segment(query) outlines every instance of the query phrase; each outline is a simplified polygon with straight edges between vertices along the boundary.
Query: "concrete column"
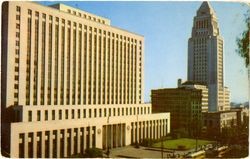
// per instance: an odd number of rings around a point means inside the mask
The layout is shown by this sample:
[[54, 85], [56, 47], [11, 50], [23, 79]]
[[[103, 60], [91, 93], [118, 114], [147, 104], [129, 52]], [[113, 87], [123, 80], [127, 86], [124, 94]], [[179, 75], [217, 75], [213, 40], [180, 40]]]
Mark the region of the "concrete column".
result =
[[88, 131], [89, 137], [89, 148], [92, 148], [92, 127], [90, 125], [89, 129], [89, 133]]
[[[35, 56], [34, 58], [35, 53], [34, 55], [35, 49], [34, 51], [35, 47], [34, 48], [35, 44], [35, 40], [31, 40], [31, 47], [32, 45], [30, 52], [31, 50], [30, 59], [30, 64], [31, 62], [30, 68], [31, 72], [30, 70], [30, 89], [31, 87], [30, 92], [30, 105], [33, 105], [33, 100], [34, 100], [33, 96], [34, 90], [33, 88], [34, 84], [34, 60]], [[35, 26], [34, 28], [35, 22], [35, 17], [34, 13], [32, 13], [31, 24], [32, 22], [31, 26], [32, 24], [31, 31], [31, 39], [35, 39]]]
[[119, 145], [119, 141], [118, 143], [119, 139], [119, 129], [118, 124], [115, 125], [116, 131], [116, 140], [115, 138], [116, 142], [115, 140], [116, 146], [117, 148]]
[[[39, 105], [41, 104], [40, 100], [41, 100], [41, 74], [42, 53], [41, 45], [40, 45], [42, 42], [42, 36], [39, 35], [42, 35], [42, 18], [38, 18], [39, 23], [38, 25], [39, 29], [38, 30], [38, 45], [37, 60], [37, 68], [38, 66], [37, 73], [37, 104]], [[33, 153], [34, 155], [34, 150]]]
[[54, 88], [55, 81], [54, 83], [55, 79], [55, 21], [56, 21], [54, 17], [52, 20], [52, 53], [51, 68], [51, 104], [54, 105], [54, 89], [55, 87]]
[[81, 50], [82, 48], [81, 53], [82, 51], [81, 56], [81, 65], [80, 63], [81, 67], [81, 71], [82, 69], [81, 76], [81, 82], [80, 87], [81, 85], [80, 90], [81, 98], [80, 96], [81, 100], [81, 105], [83, 105], [83, 98], [85, 98], [83, 95], [83, 86], [84, 72], [84, 52], [83, 54], [84, 50], [84, 25], [82, 25], [82, 30], [81, 28], [82, 31], [82, 35], [81, 33], [82, 39], [82, 43], [78, 45], [81, 45]]
[[78, 57], [79, 53], [79, 45], [78, 47], [79, 39], [79, 31], [78, 24], [76, 24], [75, 29], [76, 35], [75, 39], [76, 37], [76, 41], [75, 48], [76, 46], [75, 51], [75, 57], [76, 61], [75, 59], [75, 64], [74, 64], [76, 68], [74, 69], [76, 69], [75, 74], [75, 93], [74, 91], [75, 95], [75, 104], [78, 105], [78, 74], [80, 70], [79, 71], [78, 65], [78, 61], [80, 57]]
[[[94, 79], [96, 82], [96, 86], [95, 90], [96, 89], [95, 93], [95, 97], [96, 103], [94, 104], [98, 104], [99, 102], [99, 92], [100, 94], [99, 87], [99, 66], [100, 64], [99, 61], [100, 63], [99, 59], [99, 55], [103, 55], [99, 53], [99, 33], [98, 28], [95, 37], [96, 35], [96, 67], [95, 65], [96, 69], [96, 79]], [[98, 114], [98, 111], [97, 112]]]
[[119, 51], [119, 55], [122, 55], [122, 58], [120, 60], [122, 64], [122, 68], [120, 68], [120, 72], [122, 76], [120, 76], [120, 80], [118, 81], [120, 81], [121, 89], [120, 93], [121, 95], [120, 103], [123, 104], [125, 104], [125, 102], [123, 98], [124, 94], [124, 86], [123, 88], [124, 80], [124, 49], [123, 36], [120, 40], [121, 44], [120, 42], [121, 50], [119, 47], [120, 53]]
[[33, 132], [33, 158], [36, 158], [37, 156], [37, 137], [36, 132]]
[[87, 130], [86, 132], [87, 127], [84, 127], [83, 132], [83, 151], [87, 150], [86, 149], [86, 136]]
[[45, 139], [46, 141], [45, 135], [45, 131], [43, 131], [41, 132], [42, 136], [41, 134], [42, 138], [40, 138], [41, 142], [41, 158], [45, 158]]
[[137, 140], [136, 135], [137, 130], [136, 132], [136, 122], [134, 122], [134, 123], [133, 127], [134, 125], [133, 130], [133, 142], [134, 144]]
[[157, 139], [157, 124], [155, 119], [154, 124], [154, 138]]
[[147, 138], [150, 138], [150, 121], [147, 121]]
[[[91, 95], [90, 99], [91, 97], [91, 103], [89, 104], [93, 104], [94, 99], [93, 98], [94, 89], [93, 88], [94, 84], [93, 80], [94, 82], [94, 28], [92, 28], [91, 39], [91, 45], [92, 43], [91, 48], [92, 46], [91, 50], [90, 55], [91, 53], [91, 62], [92, 60], [91, 65], [91, 78], [90, 76], [91, 80], [91, 89], [90, 92], [91, 90]], [[90, 144], [91, 146], [92, 148], [92, 143]], [[91, 133], [92, 135], [92, 132]]]
[[[62, 54], [61, 49], [63, 49], [62, 47], [58, 47], [58, 67], [57, 65], [58, 69], [58, 77], [57, 92], [57, 105], [61, 105], [61, 96], [60, 98], [61, 92], [61, 79], [62, 81], [61, 74], [61, 64]], [[61, 28], [62, 26], [61, 22], [59, 19], [58, 26], [58, 45], [61, 45], [62, 36], [61, 38], [62, 32], [61, 34], [62, 30]], [[58, 119], [57, 114], [56, 112], [56, 119]]]
[[160, 124], [158, 119], [157, 122], [157, 139], [160, 138]]
[[73, 97], [72, 99], [72, 93], [73, 89], [72, 91], [73, 83], [73, 64], [74, 66], [73, 59], [73, 26], [74, 26], [73, 22], [71, 22], [70, 29], [70, 68], [69, 73], [70, 71], [69, 76], [70, 85], [69, 92], [69, 102], [72, 106]]
[[161, 136], [164, 136], [164, 124], [162, 119], [161, 122]]
[[136, 142], [139, 142], [139, 122], [138, 121], [136, 122], [137, 124], [136, 123], [137, 130], [136, 132], [137, 134]]
[[153, 120], [151, 124], [150, 123], [151, 127], [151, 134], [150, 138], [153, 139], [154, 139], [154, 128], [153, 130], [154, 126]]
[[49, 134], [49, 140], [48, 138], [49, 142], [49, 157], [52, 158], [53, 156], [52, 157], [53, 153], [53, 142], [54, 136], [53, 135], [53, 131], [50, 131]]
[[141, 135], [140, 142], [143, 138], [144, 126], [142, 121], [140, 125], [141, 131]]
[[102, 148], [103, 145], [102, 144], [104, 139], [103, 136], [104, 134], [102, 133], [104, 133], [102, 129], [102, 126], [104, 125], [98, 125], [100, 126], [96, 126], [95, 137], [96, 148], [98, 148], [102, 149], [103, 147]]
[[77, 153], [80, 153], [80, 142], [81, 144], [80, 135], [80, 128], [77, 128]]
[[120, 144], [122, 148], [123, 145], [123, 128], [121, 127], [123, 127], [121, 123], [120, 129], [120, 133], [121, 135], [120, 139], [121, 143]]
[[114, 136], [113, 129], [113, 125], [110, 125], [110, 137], [111, 135], [110, 140], [110, 148], [113, 148], [113, 143], [114, 138], [113, 134]]
[[57, 130], [57, 154], [56, 152], [57, 156], [55, 157], [59, 158], [63, 156], [60, 156], [60, 152], [63, 150], [60, 150], [61, 144], [60, 139], [61, 141], [61, 137], [60, 130]]
[[164, 119], [163, 122], [163, 135], [166, 136], [166, 124], [165, 126], [166, 123]]
[[75, 129], [71, 128], [71, 136], [70, 137], [71, 143], [70, 147], [71, 145], [70, 149], [70, 153], [72, 153], [68, 155], [72, 155], [74, 152], [74, 137], [75, 135], [74, 130]]
[[[16, 131], [11, 131], [11, 136], [10, 141], [11, 139], [10, 147], [11, 145], [10, 150], [10, 157], [13, 158], [11, 157], [15, 158], [13, 157], [18, 158], [19, 156], [19, 152], [20, 154], [19, 149], [19, 143], [21, 143], [20, 139], [21, 140], [20, 138], [19, 140], [19, 135], [20, 134], [16, 133]], [[15, 130], [14, 126], [12, 124], [11, 126], [11, 130]], [[25, 142], [25, 140], [22, 140], [22, 142]]]
[[67, 143], [68, 139], [68, 135], [69, 136], [66, 128], [64, 131], [64, 156], [62, 157], [67, 157], [68, 156], [67, 151], [67, 147], [68, 141]]
[[63, 91], [63, 104], [66, 105], [67, 93], [67, 75], [68, 77], [67, 72], [67, 41], [68, 37], [67, 32], [68, 27], [66, 26], [68, 26], [67, 21], [65, 21], [64, 30], [64, 39], [65, 37], [64, 44], [64, 48], [60, 48], [63, 50], [64, 50], [64, 69], [63, 67], [64, 71], [64, 75], [63, 79], [64, 81], [63, 86], [64, 84]]
[[145, 138], [148, 138], [148, 121], [145, 121]]
[[28, 133], [25, 133], [24, 136], [24, 158], [28, 158], [28, 144], [29, 142]]

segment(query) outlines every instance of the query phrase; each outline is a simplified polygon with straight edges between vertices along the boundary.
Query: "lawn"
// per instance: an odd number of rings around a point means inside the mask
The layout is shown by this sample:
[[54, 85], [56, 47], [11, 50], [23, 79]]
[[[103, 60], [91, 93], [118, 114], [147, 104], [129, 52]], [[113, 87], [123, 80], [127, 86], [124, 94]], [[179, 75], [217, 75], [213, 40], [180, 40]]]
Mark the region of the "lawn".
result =
[[[185, 138], [182, 138], [178, 139], [172, 139], [163, 141], [163, 144], [164, 148], [171, 149], [178, 149], [178, 146], [185, 146], [185, 149], [190, 149], [195, 148], [196, 144], [196, 140], [194, 139]], [[209, 144], [214, 142], [215, 141], [202, 140], [198, 140], [198, 146]], [[161, 142], [160, 142], [153, 144], [152, 148], [153, 147], [155, 147], [160, 148], [161, 146]]]

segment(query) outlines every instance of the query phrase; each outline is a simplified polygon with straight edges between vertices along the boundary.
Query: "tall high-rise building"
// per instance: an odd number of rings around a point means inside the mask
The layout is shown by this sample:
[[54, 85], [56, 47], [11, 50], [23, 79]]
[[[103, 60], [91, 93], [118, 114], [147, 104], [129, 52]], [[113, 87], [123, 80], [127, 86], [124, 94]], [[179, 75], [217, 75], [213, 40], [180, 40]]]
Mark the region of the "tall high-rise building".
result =
[[209, 111], [219, 111], [228, 110], [230, 106], [229, 103], [229, 92], [228, 88], [224, 87], [224, 81], [223, 76], [224, 72], [223, 67], [223, 39], [220, 34], [217, 18], [215, 12], [209, 3], [210, 2], [203, 2], [198, 10], [193, 22], [192, 35], [188, 42], [188, 80], [191, 81], [200, 82], [208, 86], [208, 92], [209, 99], [208, 103], [209, 107]]
[[149, 138], [158, 139], [170, 132], [169, 121], [169, 113], [151, 114], [151, 104], [143, 104], [144, 78], [143, 74], [144, 62], [144, 37], [140, 35], [111, 26], [110, 20], [84, 11], [61, 4], [50, 6], [45, 6], [32, 2], [11, 1], [2, 3], [2, 31], [1, 106], [1, 132], [2, 141], [1, 150], [13, 157], [67, 157], [73, 154], [82, 153], [89, 148], [95, 147], [103, 149], [125, 146]]

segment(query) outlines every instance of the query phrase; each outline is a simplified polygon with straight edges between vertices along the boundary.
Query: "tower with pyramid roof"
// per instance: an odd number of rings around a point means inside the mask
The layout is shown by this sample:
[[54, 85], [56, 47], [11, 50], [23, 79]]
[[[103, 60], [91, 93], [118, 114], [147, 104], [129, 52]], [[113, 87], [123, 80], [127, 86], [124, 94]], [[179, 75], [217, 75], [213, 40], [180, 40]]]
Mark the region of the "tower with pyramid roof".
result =
[[201, 5], [197, 11], [196, 15], [193, 20], [193, 25], [191, 38], [189, 38], [188, 45], [188, 80], [197, 82], [202, 83], [208, 86], [209, 93], [208, 94], [208, 108], [210, 112], [227, 110], [230, 108], [229, 101], [229, 92], [228, 88], [224, 87], [224, 82], [223, 73], [224, 75], [223, 62], [224, 59], [223, 54], [224, 47], [223, 43], [223, 39], [220, 34], [217, 18], [215, 12], [209, 2], [204, 1]]

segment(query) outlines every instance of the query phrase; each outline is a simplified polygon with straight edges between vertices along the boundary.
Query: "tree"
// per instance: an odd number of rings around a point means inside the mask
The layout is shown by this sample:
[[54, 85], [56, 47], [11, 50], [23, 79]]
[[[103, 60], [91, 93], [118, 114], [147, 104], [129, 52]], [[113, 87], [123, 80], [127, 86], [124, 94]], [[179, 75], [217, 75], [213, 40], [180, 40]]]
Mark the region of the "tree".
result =
[[[236, 50], [239, 55], [244, 58], [246, 67], [250, 66], [249, 65], [249, 61], [250, 47], [249, 38], [250, 40], [250, 9], [248, 9], [247, 13], [245, 15], [245, 20], [247, 27], [248, 28], [244, 31], [243, 32], [241, 37], [237, 37], [236, 41], [238, 46], [238, 49]], [[248, 4], [246, 5], [250, 5], [250, 3]]]

